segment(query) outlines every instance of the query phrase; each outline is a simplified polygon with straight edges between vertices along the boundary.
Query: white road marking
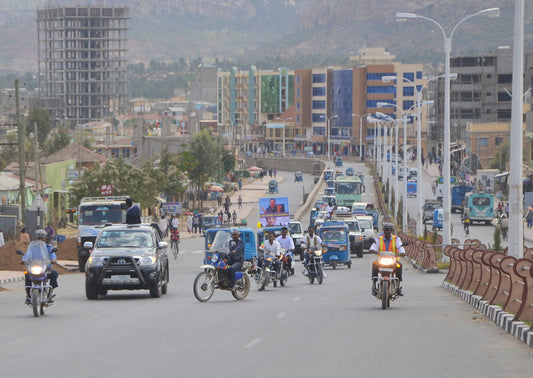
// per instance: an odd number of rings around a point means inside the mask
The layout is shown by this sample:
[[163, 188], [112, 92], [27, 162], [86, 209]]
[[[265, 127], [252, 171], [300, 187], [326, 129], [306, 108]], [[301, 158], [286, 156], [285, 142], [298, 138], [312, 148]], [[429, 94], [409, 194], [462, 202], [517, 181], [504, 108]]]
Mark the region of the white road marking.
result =
[[195, 250], [197, 251], [192, 251], [192, 254], [200, 254], [205, 252], [202, 250]]
[[255, 339], [249, 342], [249, 343], [245, 345], [245, 348], [251, 348], [255, 346], [255, 345], [261, 341], [261, 339]]
[[287, 314], [288, 313], [282, 312], [280, 313], [276, 316], [277, 319], [281, 319], [285, 317]]

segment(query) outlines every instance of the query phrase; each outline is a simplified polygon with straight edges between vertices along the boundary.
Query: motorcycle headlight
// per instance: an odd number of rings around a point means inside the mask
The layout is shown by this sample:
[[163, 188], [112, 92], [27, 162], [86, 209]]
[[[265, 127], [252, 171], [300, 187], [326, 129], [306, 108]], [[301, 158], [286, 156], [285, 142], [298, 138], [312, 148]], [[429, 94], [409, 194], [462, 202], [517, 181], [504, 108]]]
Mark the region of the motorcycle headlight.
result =
[[43, 273], [44, 267], [39, 265], [34, 265], [30, 267], [30, 270], [31, 274], [35, 275], [39, 275]]
[[156, 263], [156, 257], [154, 256], [144, 256], [139, 259], [139, 263], [141, 266], [148, 265], [152, 265]]
[[214, 254], [211, 256], [211, 261], [212, 263], [216, 263], [217, 262], [219, 258], [218, 259], [218, 255]]
[[394, 265], [396, 261], [396, 259], [391, 257], [383, 257], [379, 259], [379, 264], [382, 265], [391, 266], [389, 265]]
[[94, 267], [99, 267], [103, 266], [105, 261], [103, 257], [98, 256], [94, 257], [95, 256], [90, 256], [88, 260], [89, 265], [96, 266]]
[[322, 255], [322, 251], [321, 250], [317, 250], [313, 253], [317, 256], [321, 256]]

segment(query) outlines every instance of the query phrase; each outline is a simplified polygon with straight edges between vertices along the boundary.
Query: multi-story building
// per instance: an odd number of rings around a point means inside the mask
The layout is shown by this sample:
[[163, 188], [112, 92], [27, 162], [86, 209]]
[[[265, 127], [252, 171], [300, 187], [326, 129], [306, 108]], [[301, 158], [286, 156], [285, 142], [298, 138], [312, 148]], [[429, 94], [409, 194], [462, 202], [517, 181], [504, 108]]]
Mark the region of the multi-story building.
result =
[[247, 150], [255, 150], [268, 147], [265, 139], [267, 122], [273, 122], [293, 104], [293, 73], [286, 68], [281, 68], [277, 71], [266, 71], [258, 70], [253, 66], [247, 71], [241, 71], [234, 67], [228, 72], [219, 71], [217, 77], [217, 97], [218, 133], [230, 140], [232, 144], [239, 145]]
[[[488, 54], [451, 57], [450, 66], [451, 73], [457, 73], [457, 79], [450, 81], [450, 138], [452, 146], [466, 139], [467, 124], [472, 123], [490, 124], [497, 123], [507, 123], [511, 122], [513, 51], [508, 47], [501, 47]], [[442, 156], [442, 147], [444, 124], [444, 81], [435, 81], [430, 84], [435, 104], [435, 114], [429, 130], [429, 139], [432, 147], [431, 151], [434, 156]], [[524, 89], [525, 93], [532, 86], [533, 72], [530, 62], [533, 58], [533, 54], [526, 54], [524, 77]], [[477, 151], [470, 151], [475, 155]]]
[[129, 8], [105, 7], [68, 7], [49, 7], [38, 10], [37, 24], [38, 38], [39, 97], [54, 100], [60, 99], [58, 108], [51, 109], [53, 116], [63, 119], [67, 118], [76, 124], [100, 120], [112, 114], [124, 113], [126, 109], [127, 87], [126, 75], [127, 67], [127, 36], [129, 13]]

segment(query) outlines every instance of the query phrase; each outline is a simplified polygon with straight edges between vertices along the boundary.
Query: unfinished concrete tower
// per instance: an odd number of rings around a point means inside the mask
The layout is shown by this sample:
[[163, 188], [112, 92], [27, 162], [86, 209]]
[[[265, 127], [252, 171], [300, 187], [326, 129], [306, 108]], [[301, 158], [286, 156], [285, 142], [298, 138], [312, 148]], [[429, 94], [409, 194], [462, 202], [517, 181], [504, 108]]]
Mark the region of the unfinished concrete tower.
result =
[[129, 15], [129, 8], [109, 7], [80, 7], [64, 6], [62, 7], [49, 7], [38, 10], [37, 27], [38, 35], [39, 91], [41, 98], [46, 100], [58, 118], [67, 119], [75, 125], [103, 119], [111, 115], [123, 113], [126, 107], [127, 89], [126, 75], [127, 71], [127, 35]]

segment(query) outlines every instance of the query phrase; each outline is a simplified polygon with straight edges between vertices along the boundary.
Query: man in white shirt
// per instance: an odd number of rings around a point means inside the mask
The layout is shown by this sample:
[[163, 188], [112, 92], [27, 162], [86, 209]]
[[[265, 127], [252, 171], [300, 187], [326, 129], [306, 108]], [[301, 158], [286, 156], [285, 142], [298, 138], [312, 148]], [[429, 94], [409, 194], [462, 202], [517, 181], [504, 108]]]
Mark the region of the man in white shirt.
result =
[[173, 230], [178, 230], [179, 224], [179, 220], [178, 220], [176, 215], [174, 213], [172, 216], [171, 225]]
[[[288, 234], [288, 228], [284, 226], [281, 230], [281, 235], [276, 238], [276, 239], [279, 243], [283, 249], [284, 249], [288, 252], [293, 252], [295, 248], [293, 239]], [[294, 268], [292, 268], [292, 257], [288, 254], [287, 265], [290, 267], [291, 275], [294, 275]]]
[[279, 257], [281, 253], [281, 246], [279, 242], [274, 238], [274, 232], [270, 231], [267, 238], [263, 244], [263, 257], [259, 259], [258, 265], [262, 268], [262, 262], [264, 258], [271, 257], [273, 258], [273, 263], [276, 270], [279, 268], [280, 262]]

